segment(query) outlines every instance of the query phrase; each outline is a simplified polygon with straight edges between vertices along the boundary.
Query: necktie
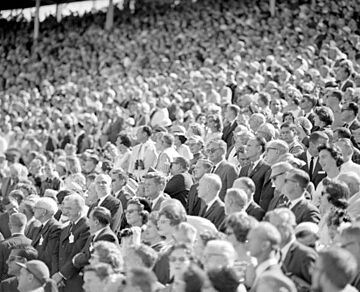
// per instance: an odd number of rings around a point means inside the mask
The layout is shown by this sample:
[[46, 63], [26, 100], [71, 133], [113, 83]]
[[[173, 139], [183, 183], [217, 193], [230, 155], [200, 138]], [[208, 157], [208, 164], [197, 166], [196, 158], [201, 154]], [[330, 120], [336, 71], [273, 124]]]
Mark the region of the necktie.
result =
[[216, 167], [217, 166], [213, 166], [211, 169], [211, 173], [215, 173]]
[[312, 179], [314, 164], [314, 157], [311, 157], [309, 169], [309, 175], [311, 181]]
[[250, 162], [248, 172], [248, 174], [249, 178], [253, 170], [254, 166], [254, 162]]

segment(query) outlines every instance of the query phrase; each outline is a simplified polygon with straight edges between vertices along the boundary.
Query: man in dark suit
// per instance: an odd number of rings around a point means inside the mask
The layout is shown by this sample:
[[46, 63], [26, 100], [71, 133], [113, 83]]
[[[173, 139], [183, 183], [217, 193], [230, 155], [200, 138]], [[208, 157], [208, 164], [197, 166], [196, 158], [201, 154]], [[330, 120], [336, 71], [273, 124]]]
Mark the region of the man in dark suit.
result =
[[222, 135], [221, 139], [225, 141], [227, 145], [227, 151], [232, 146], [234, 142], [233, 139], [233, 133], [236, 128], [238, 125], [236, 120], [238, 115], [240, 111], [240, 109], [237, 105], [231, 104], [227, 106], [225, 113], [225, 117], [226, 123], [223, 129]]
[[300, 107], [302, 110], [303, 116], [309, 120], [312, 124], [313, 126], [315, 123], [315, 118], [314, 109], [317, 103], [317, 99], [315, 95], [305, 94], [304, 93], [303, 98], [300, 103]]
[[245, 151], [245, 154], [251, 163], [241, 169], [239, 177], [248, 177], [252, 179], [256, 186], [256, 189], [254, 195], [254, 201], [262, 207], [266, 211], [271, 200], [273, 196], [273, 190], [270, 178], [271, 170], [270, 166], [263, 160], [262, 155], [265, 151], [266, 142], [264, 138], [257, 137], [253, 137], [248, 140]]
[[309, 140], [309, 146], [307, 150], [299, 154], [297, 157], [307, 163], [301, 168], [301, 169], [308, 173], [311, 181], [314, 184], [315, 188], [326, 175], [327, 174], [323, 171], [318, 158], [318, 151], [317, 149], [319, 145], [326, 143], [329, 139], [325, 133], [320, 131], [316, 131], [311, 134]]
[[8, 196], [11, 191], [15, 189], [15, 187], [22, 175], [22, 169], [25, 168], [24, 166], [18, 163], [13, 163], [9, 168], [10, 172], [10, 176], [8, 177], [3, 178], [1, 188], [1, 195], [4, 197]]
[[161, 206], [162, 202], [170, 197], [166, 194], [164, 192], [165, 187], [166, 183], [166, 178], [161, 173], [157, 172], [152, 172], [144, 176], [145, 196], [150, 202], [151, 204], [151, 210], [154, 211], [159, 211]]
[[38, 258], [38, 254], [37, 250], [30, 245], [21, 245], [12, 248], [6, 263], [7, 263], [8, 267], [8, 273], [11, 277], [2, 281], [0, 284], [0, 292], [20, 292], [17, 288], [18, 284], [18, 278], [20, 274], [21, 267], [16, 263], [25, 263], [28, 261], [34, 260]]
[[[308, 288], [310, 288], [311, 282], [311, 275], [317, 256], [317, 254], [315, 250], [302, 244], [296, 240], [294, 229], [296, 225], [296, 219], [294, 213], [290, 210], [286, 208], [279, 208], [267, 213], [266, 216], [267, 220], [277, 228], [282, 237], [281, 246], [282, 268], [285, 273], [291, 277], [295, 276], [306, 283], [302, 284]], [[301, 281], [295, 283], [300, 286]]]
[[292, 210], [295, 215], [297, 224], [304, 222], [308, 222], [319, 223], [320, 219], [320, 214], [318, 209], [309, 201], [305, 197], [306, 190], [310, 182], [308, 174], [305, 171], [297, 169], [293, 169], [288, 171], [286, 175], [285, 182], [283, 189], [283, 193], [289, 198], [290, 202], [289, 208]]
[[202, 202], [198, 195], [199, 180], [203, 177], [203, 175], [210, 172], [213, 166], [213, 164], [210, 160], [204, 159], [199, 159], [197, 162], [193, 171], [193, 175], [196, 181], [191, 187], [188, 196], [188, 203], [186, 209], [188, 215], [197, 216], [198, 216], [200, 211]]
[[172, 163], [171, 162], [170, 172], [172, 176], [166, 185], [164, 192], [168, 194], [171, 198], [179, 200], [183, 205], [186, 209], [188, 199], [188, 195], [190, 188], [193, 183], [192, 178], [188, 171], [190, 166], [189, 162], [186, 158], [182, 157], [176, 157]]
[[265, 211], [253, 200], [253, 196], [255, 192], [256, 188], [254, 183], [251, 178], [245, 177], [241, 177], [234, 181], [234, 183], [233, 187], [242, 190], [246, 193], [247, 197], [247, 203], [245, 207], [245, 210], [248, 215], [252, 216], [258, 220], [258, 222], [262, 220], [265, 214]]
[[72, 194], [64, 198], [62, 211], [64, 215], [68, 217], [70, 221], [69, 225], [62, 229], [60, 236], [59, 248], [58, 253], [59, 263], [57, 271], [51, 278], [59, 285], [61, 282], [64, 286], [61, 291], [81, 291], [83, 283], [82, 277], [79, 275], [78, 270], [74, 266], [72, 262], [72, 258], [83, 249], [84, 246], [90, 235], [88, 220], [85, 214], [85, 202], [81, 195], [76, 194]]
[[230, 163], [225, 160], [225, 156], [227, 151], [227, 146], [225, 142], [219, 139], [220, 140], [212, 140], [208, 143], [206, 147], [206, 151], [208, 155], [208, 159], [214, 164], [213, 170], [210, 172], [217, 174], [220, 178], [222, 183], [222, 187], [219, 196], [220, 200], [224, 200], [225, 194], [227, 189], [232, 187], [233, 183], [238, 175], [238, 169], [234, 165]]
[[91, 256], [91, 249], [94, 242], [101, 241], [109, 241], [118, 244], [118, 239], [114, 232], [110, 229], [111, 216], [110, 211], [104, 207], [95, 207], [91, 212], [89, 216], [89, 224], [91, 236], [87, 240], [82, 250], [78, 253], [72, 258], [72, 262], [75, 268], [77, 268], [79, 271], [88, 264]]
[[19, 213], [15, 213], [10, 215], [9, 224], [11, 235], [8, 239], [5, 240], [0, 243], [0, 277], [3, 281], [7, 276], [7, 267], [6, 262], [12, 249], [18, 246], [23, 245], [31, 245], [31, 240], [24, 235], [26, 224], [26, 215]]
[[11, 232], [9, 226], [9, 221], [10, 215], [18, 211], [19, 207], [17, 201], [13, 198], [7, 196], [3, 198], [2, 203], [5, 208], [5, 212], [4, 213], [0, 215], [0, 232], [3, 237], [3, 239], [7, 239], [11, 236]]
[[60, 234], [62, 226], [57, 220], [53, 217], [57, 211], [58, 207], [56, 203], [52, 198], [46, 197], [41, 197], [36, 203], [34, 209], [35, 213], [34, 215], [36, 219], [40, 221], [42, 225], [34, 232], [34, 237], [32, 241], [32, 246], [38, 251], [39, 259], [45, 263], [48, 267], [51, 274], [57, 271], [58, 267], [58, 255]]
[[344, 124], [343, 127], [347, 128], [352, 132], [357, 129], [360, 128], [360, 122], [357, 117], [358, 116], [359, 108], [357, 104], [353, 102], [350, 102], [342, 107], [341, 112], [341, 118]]
[[106, 141], [110, 141], [112, 144], [116, 144], [116, 141], [119, 134], [123, 128], [124, 126], [124, 121], [123, 117], [118, 116], [113, 119], [112, 122], [105, 133], [106, 139]]
[[213, 223], [218, 229], [225, 218], [225, 210], [224, 203], [220, 200], [219, 195], [221, 188], [221, 180], [218, 175], [214, 174], [204, 174], [202, 178], [200, 179], [199, 183], [198, 194], [199, 198], [205, 202], [205, 206], [200, 210], [199, 215], [200, 216], [207, 219]]
[[91, 210], [97, 206], [101, 206], [106, 208], [110, 211], [111, 215], [113, 221], [118, 211], [122, 206], [120, 200], [111, 195], [111, 178], [109, 175], [105, 174], [99, 174], [95, 179], [95, 188], [98, 199], [89, 209], [88, 213], [88, 217], [91, 211]]

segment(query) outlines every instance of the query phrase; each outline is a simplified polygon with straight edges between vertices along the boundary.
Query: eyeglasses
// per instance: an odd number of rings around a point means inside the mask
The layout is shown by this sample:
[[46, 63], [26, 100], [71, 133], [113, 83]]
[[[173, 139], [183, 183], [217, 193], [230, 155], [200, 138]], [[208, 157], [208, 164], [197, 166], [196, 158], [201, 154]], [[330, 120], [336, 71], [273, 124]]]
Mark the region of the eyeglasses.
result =
[[351, 245], [357, 243], [356, 241], [349, 241], [351, 242], [344, 243], [339, 246], [342, 248], [346, 248]]
[[130, 210], [126, 210], [125, 213], [130, 214], [140, 211], [137, 209], [128, 209]]
[[224, 233], [228, 236], [230, 236], [234, 234], [234, 232], [232, 231], [227, 231]]
[[24, 258], [20, 256], [9, 256], [8, 258], [8, 262], [14, 261]]
[[158, 224], [168, 224], [171, 222], [167, 220], [160, 220], [159, 219]]
[[182, 263], [187, 261], [189, 259], [186, 257], [180, 257], [170, 256], [169, 259], [170, 262], [175, 262], [177, 261], [182, 262]]
[[265, 149], [267, 150], [265, 151], [276, 150], [278, 149], [274, 147], [269, 147]]
[[210, 149], [206, 149], [207, 154], [208, 153], [211, 153], [212, 154], [216, 152], [219, 148], [208, 148]]

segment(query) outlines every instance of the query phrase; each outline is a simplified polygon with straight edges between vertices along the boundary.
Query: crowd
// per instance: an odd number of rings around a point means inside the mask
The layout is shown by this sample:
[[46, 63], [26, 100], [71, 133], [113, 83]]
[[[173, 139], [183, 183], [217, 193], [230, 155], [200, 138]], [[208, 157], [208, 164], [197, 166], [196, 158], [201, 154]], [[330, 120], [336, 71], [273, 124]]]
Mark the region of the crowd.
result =
[[277, 1], [276, 16], [270, 16], [268, 1], [200, 0], [196, 1], [157, 1], [115, 11], [114, 29], [107, 33], [102, 28], [106, 16], [103, 12], [66, 16], [59, 23], [51, 15], [41, 23], [40, 38], [35, 46], [32, 42], [32, 23], [22, 19], [0, 19], [0, 187], [1, 201], [0, 228], [0, 291], [108, 291], [175, 292], [290, 291], [359, 291], [360, 285], [360, 2], [356, 0], [340, 1]]

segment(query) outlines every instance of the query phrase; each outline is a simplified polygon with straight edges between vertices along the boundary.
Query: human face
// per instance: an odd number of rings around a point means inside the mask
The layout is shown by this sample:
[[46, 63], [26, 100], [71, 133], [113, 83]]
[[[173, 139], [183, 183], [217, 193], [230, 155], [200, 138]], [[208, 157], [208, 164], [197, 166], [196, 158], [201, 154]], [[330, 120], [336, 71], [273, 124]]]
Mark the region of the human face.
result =
[[271, 165], [275, 162], [278, 158], [279, 157], [277, 148], [273, 147], [267, 147], [266, 150], [264, 157], [264, 161]]
[[232, 214], [238, 211], [234, 203], [233, 199], [228, 196], [225, 196], [224, 202], [225, 204], [225, 214], [228, 215]]
[[262, 248], [261, 243], [262, 245], [262, 239], [258, 231], [256, 229], [254, 230], [250, 230], [247, 237], [248, 242], [247, 246], [248, 250], [249, 251], [251, 256], [256, 258], [262, 254]]
[[201, 143], [191, 142], [189, 143], [188, 144], [188, 145], [192, 154], [196, 154], [200, 152], [201, 152], [202, 147]]
[[280, 191], [281, 192], [285, 182], [285, 179], [286, 173], [281, 173], [275, 176], [271, 179], [272, 183], [276, 190]]
[[285, 195], [291, 199], [293, 199], [295, 193], [296, 194], [297, 194], [296, 189], [297, 191], [298, 183], [293, 177], [292, 174], [286, 174], [285, 181], [284, 179], [284, 184], [282, 190]]
[[61, 210], [62, 210], [63, 214], [69, 218], [71, 220], [69, 221], [75, 222], [81, 215], [81, 213], [79, 209], [76, 205], [74, 205], [72, 201], [65, 198], [63, 202]]
[[273, 100], [272, 102], [271, 100], [270, 108], [273, 114], [278, 114], [276, 113], [280, 112], [281, 108], [281, 105], [279, 100]]
[[33, 209], [34, 209], [34, 216], [37, 220], [41, 221], [45, 215], [46, 213], [46, 209], [43, 208], [37, 204], [36, 204]]
[[109, 176], [102, 175], [98, 175], [95, 180], [95, 187], [98, 198], [104, 197], [105, 196], [111, 193], [111, 178], [107, 177]]
[[144, 230], [141, 235], [141, 237], [144, 242], [151, 243], [154, 238], [158, 238], [160, 236], [159, 233], [157, 226], [153, 222], [149, 220], [147, 224], [146, 223], [146, 227]]
[[154, 179], [150, 178], [149, 179], [145, 179], [144, 185], [145, 191], [146, 198], [147, 197], [151, 199], [155, 199], [158, 196], [160, 192], [160, 188], [159, 184], [156, 183]]
[[14, 262], [24, 262], [24, 260], [23, 258], [18, 256], [17, 253], [19, 252], [16, 250], [11, 250], [8, 258], [6, 262], [6, 263], [8, 266], [8, 273], [9, 275], [18, 276], [20, 271], [21, 267]]
[[139, 212], [139, 207], [135, 204], [129, 204], [125, 212], [126, 214], [126, 219], [128, 224], [132, 226], [139, 226], [139, 224], [142, 225], [142, 220], [141, 216]]
[[359, 263], [360, 259], [360, 244], [358, 240], [354, 237], [350, 235], [344, 234], [342, 234], [339, 239], [340, 246], [350, 252], [355, 258]]
[[260, 151], [259, 149], [260, 147], [255, 139], [249, 139], [246, 146], [245, 150], [245, 154], [248, 159], [251, 159], [256, 160], [256, 158], [260, 155]]
[[198, 197], [201, 199], [206, 200], [206, 199], [208, 196], [208, 185], [207, 181], [203, 178], [201, 178], [199, 182], [198, 191]]
[[287, 127], [282, 127], [280, 131], [280, 138], [287, 143], [290, 144], [293, 142], [294, 142], [295, 136], [295, 135], [294, 131]]
[[337, 167], [335, 159], [333, 158], [328, 150], [321, 150], [319, 154], [319, 162], [325, 172], [327, 172]]
[[207, 171], [208, 170], [204, 167], [203, 163], [202, 163], [198, 161], [195, 166], [193, 171], [195, 179], [199, 180]]
[[173, 228], [170, 223], [170, 220], [163, 215], [161, 217], [160, 215], [158, 222], [158, 226], [159, 234], [162, 236], [171, 236], [173, 232]]
[[83, 288], [85, 292], [98, 292], [103, 290], [105, 286], [106, 283], [99, 278], [94, 271], [85, 271], [84, 274], [83, 278], [84, 280]]
[[92, 212], [89, 217], [89, 225], [90, 233], [93, 234], [100, 229], [99, 224], [99, 222], [93, 217]]
[[171, 175], [175, 175], [181, 173], [182, 171], [182, 169], [179, 163], [178, 164], [176, 160], [170, 164], [170, 171]]
[[207, 147], [206, 152], [210, 161], [211, 161], [215, 164], [216, 164], [221, 161], [224, 154], [223, 150], [215, 144], [213, 143], [209, 143], [209, 144]]
[[191, 262], [189, 256], [189, 255], [186, 250], [182, 249], [176, 249], [171, 253], [169, 257], [170, 269], [170, 275], [175, 277], [175, 280], [181, 279], [184, 272], [189, 266]]

